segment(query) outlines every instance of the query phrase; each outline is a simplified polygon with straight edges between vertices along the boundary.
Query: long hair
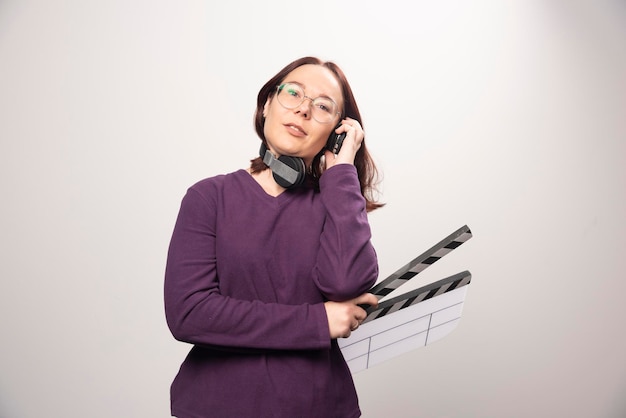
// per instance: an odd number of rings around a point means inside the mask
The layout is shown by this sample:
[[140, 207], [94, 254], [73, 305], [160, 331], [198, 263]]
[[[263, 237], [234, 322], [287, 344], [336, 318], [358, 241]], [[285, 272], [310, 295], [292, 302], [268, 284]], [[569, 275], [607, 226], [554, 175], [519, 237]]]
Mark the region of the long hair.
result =
[[[287, 75], [300, 66], [310, 64], [323, 66], [332, 72], [340, 84], [344, 101], [344, 107], [341, 112], [340, 120], [349, 117], [358, 121], [363, 127], [363, 121], [351, 88], [343, 71], [333, 62], [320, 60], [319, 58], [308, 56], [296, 60], [287, 65], [265, 84], [258, 93], [256, 110], [254, 114], [254, 124], [256, 132], [263, 142], [266, 143], [264, 132], [265, 119], [263, 115], [263, 109], [266, 102], [276, 94], [276, 86], [281, 84]], [[379, 180], [376, 166], [366, 147], [364, 139], [353, 161], [357, 171], [361, 192], [366, 201], [366, 210], [370, 212], [384, 205], [378, 202], [375, 196], [376, 192], [376, 186]], [[319, 179], [322, 174], [320, 159], [323, 154], [324, 149], [313, 158], [310, 176], [307, 174], [307, 179], [314, 188], [319, 189]], [[261, 157], [257, 157], [251, 160], [251, 169], [252, 173], [262, 171], [268, 168], [263, 162]]]

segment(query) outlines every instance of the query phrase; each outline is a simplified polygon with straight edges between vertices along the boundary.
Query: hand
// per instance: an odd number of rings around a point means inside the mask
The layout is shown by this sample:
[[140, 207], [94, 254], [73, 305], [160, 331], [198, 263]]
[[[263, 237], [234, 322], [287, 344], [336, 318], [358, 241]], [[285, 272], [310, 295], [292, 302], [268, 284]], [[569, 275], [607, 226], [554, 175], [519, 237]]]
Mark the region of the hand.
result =
[[355, 157], [357, 152], [360, 148], [364, 137], [364, 132], [360, 124], [357, 120], [350, 118], [346, 118], [342, 122], [340, 126], [336, 128], [334, 132], [338, 134], [345, 132], [346, 134], [343, 144], [338, 154], [334, 155], [331, 151], [326, 150], [324, 154], [325, 158], [325, 170], [337, 164], [354, 164]]
[[324, 304], [328, 320], [330, 335], [331, 339], [340, 338], [346, 338], [350, 336], [352, 331], [356, 330], [366, 317], [366, 311], [358, 305], [366, 304], [367, 305], [378, 306], [378, 299], [372, 293], [366, 293], [354, 299], [342, 302], [335, 302], [329, 301]]

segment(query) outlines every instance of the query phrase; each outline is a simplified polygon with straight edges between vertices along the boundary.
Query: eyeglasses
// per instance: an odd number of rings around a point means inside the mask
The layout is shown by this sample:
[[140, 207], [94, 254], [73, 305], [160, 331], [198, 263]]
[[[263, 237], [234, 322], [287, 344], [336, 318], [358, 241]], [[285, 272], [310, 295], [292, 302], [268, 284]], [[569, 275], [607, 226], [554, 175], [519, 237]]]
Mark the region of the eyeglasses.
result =
[[302, 87], [297, 84], [291, 83], [285, 83], [277, 86], [277, 98], [279, 103], [285, 108], [290, 109], [294, 109], [298, 107], [303, 103], [306, 98], [312, 101], [311, 113], [313, 118], [320, 123], [331, 123], [336, 115], [340, 114], [337, 108], [337, 104], [331, 99], [327, 97], [319, 97], [314, 99], [305, 95]]

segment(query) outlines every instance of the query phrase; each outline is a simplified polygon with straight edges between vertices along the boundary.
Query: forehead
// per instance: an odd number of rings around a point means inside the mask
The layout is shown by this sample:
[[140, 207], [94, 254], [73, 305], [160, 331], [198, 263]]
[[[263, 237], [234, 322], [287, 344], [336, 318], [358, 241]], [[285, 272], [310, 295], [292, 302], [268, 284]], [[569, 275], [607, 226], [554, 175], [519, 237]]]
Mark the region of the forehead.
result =
[[323, 96], [327, 96], [335, 100], [338, 104], [342, 102], [342, 90], [339, 82], [333, 73], [328, 69], [320, 65], [307, 64], [299, 67], [290, 72], [284, 79], [285, 82], [296, 82], [302, 85], [305, 89], [307, 95], [314, 97]]

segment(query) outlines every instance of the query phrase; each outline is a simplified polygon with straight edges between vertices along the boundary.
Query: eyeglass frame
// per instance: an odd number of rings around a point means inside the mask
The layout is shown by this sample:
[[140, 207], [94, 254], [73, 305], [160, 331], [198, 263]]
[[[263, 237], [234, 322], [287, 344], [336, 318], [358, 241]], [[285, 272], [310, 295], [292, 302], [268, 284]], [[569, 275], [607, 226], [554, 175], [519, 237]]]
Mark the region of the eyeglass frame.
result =
[[[327, 99], [333, 103], [336, 108], [340, 108], [339, 107], [336, 102], [331, 98], [327, 96], [320, 96], [314, 99], [309, 96], [305, 95], [305, 89], [297, 83], [290, 82], [286, 82], [276, 86], [276, 98], [279, 104], [286, 109], [296, 109], [304, 103], [305, 99], [309, 99], [312, 104], [318, 99], [323, 98]], [[278, 97], [282, 89], [288, 85], [294, 85], [301, 89], [303, 93], [302, 99], [299, 104], [293, 107], [288, 107], [283, 104]], [[319, 121], [313, 114], [311, 111], [311, 116], [319, 123], [325, 124], [332, 123], [332, 119], [326, 122]], [[334, 114], [341, 116], [342, 112], [338, 111]]]

